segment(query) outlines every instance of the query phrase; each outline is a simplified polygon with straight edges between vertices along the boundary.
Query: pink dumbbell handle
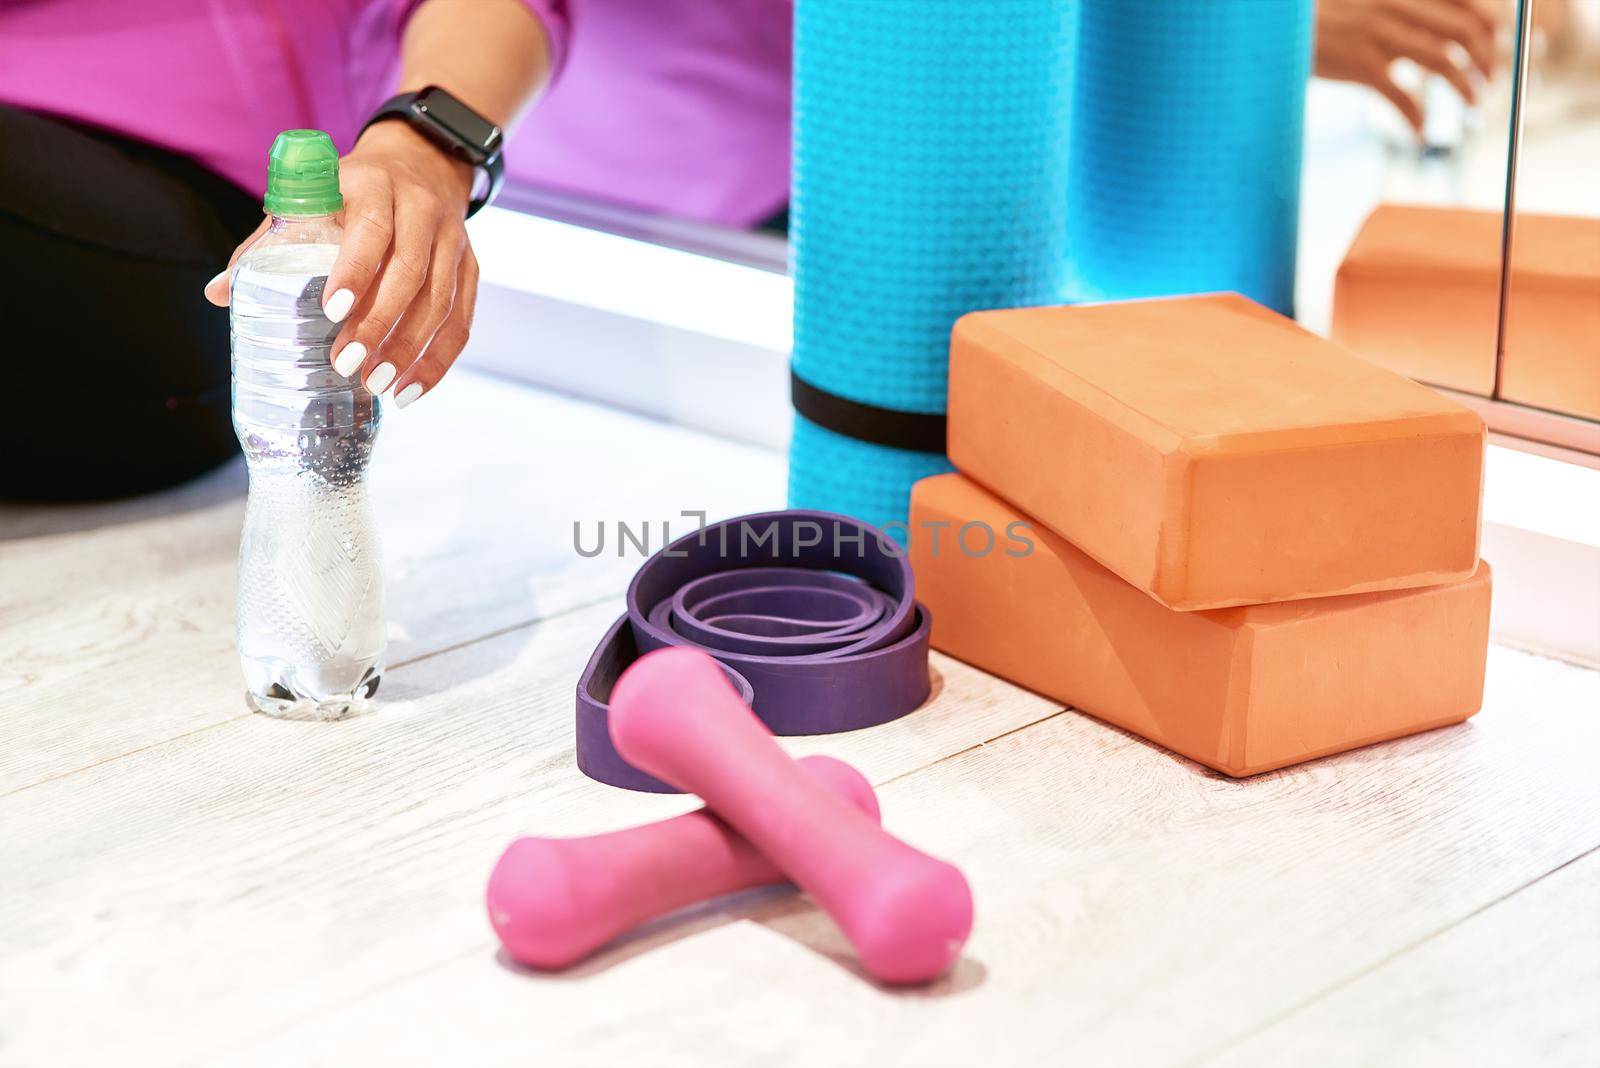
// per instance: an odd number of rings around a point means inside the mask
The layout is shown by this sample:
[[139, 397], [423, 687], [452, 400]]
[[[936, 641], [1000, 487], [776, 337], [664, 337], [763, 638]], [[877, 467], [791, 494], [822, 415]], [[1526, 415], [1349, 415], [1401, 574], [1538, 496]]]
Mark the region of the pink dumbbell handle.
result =
[[699, 651], [677, 648], [650, 653], [628, 669], [614, 688], [610, 721], [614, 744], [625, 760], [668, 782], [701, 795], [711, 809], [739, 831], [829, 912], [856, 946], [869, 973], [886, 982], [922, 982], [938, 976], [953, 963], [971, 927], [971, 893], [959, 871], [893, 837], [800, 771], [740, 698], [711, 659]]
[[[524, 964], [544, 968], [566, 967], [639, 924], [694, 903], [747, 888], [788, 881], [786, 876], [725, 823], [703, 809], [660, 822], [584, 838], [520, 838], [506, 849], [490, 878], [486, 895], [491, 923], [510, 955]], [[876, 799], [867, 780], [847, 763], [816, 755], [800, 762], [805, 774], [825, 792], [840, 797], [851, 810], [875, 822], [878, 817]]]

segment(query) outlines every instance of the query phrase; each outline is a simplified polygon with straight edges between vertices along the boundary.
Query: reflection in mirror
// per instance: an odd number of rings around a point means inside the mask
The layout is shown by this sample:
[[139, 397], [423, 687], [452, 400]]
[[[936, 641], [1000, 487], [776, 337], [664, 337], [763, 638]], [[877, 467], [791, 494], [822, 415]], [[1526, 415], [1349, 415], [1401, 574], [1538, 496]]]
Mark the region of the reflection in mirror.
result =
[[1459, 147], [1430, 144], [1386, 191], [1384, 201], [1366, 220], [1339, 270], [1331, 321], [1331, 336], [1361, 353], [1424, 383], [1442, 388], [1484, 415], [1496, 441], [1600, 466], [1600, 257], [1600, 227], [1593, 193], [1582, 190], [1600, 156], [1600, 95], [1591, 68], [1600, 26], [1589, 26], [1600, 7], [1557, 0], [1520, 0], [1499, 73], [1486, 92], [1477, 131], [1468, 120]]
[[1581, 446], [1586, 437], [1593, 452], [1600, 432], [1593, 424], [1600, 419], [1600, 194], [1595, 185], [1600, 144], [1600, 5], [1572, 0], [1524, 0], [1528, 7], [1527, 65], [1515, 159], [1507, 200], [1511, 221], [1506, 232], [1508, 262], [1494, 398], [1591, 423], [1587, 428], [1550, 418], [1542, 421]]

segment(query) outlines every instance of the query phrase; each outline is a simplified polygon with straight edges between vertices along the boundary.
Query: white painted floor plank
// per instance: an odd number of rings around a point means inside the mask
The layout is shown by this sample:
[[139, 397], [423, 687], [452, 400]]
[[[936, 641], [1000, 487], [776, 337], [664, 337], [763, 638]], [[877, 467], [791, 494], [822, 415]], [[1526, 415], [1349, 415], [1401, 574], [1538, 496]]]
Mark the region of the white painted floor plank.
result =
[[[1600, 844], [1600, 786], [1588, 757], [1600, 743], [1600, 675], [1517, 652], [1493, 649], [1490, 706], [1471, 723], [1237, 783], [1071, 712], [978, 747], [962, 747], [974, 703], [994, 717], [978, 735], [1049, 715], [1046, 704], [942, 658], [939, 706], [900, 723], [958, 756], [894, 780], [882, 791], [886, 826], [966, 870], [978, 898], [978, 929], [955, 976], [931, 990], [897, 994], [867, 983], [832, 924], [793, 894], [756, 895], [624, 944], [566, 975], [526, 975], [498, 959], [477, 898], [488, 862], [510, 831], [591, 832], [683, 805], [592, 788], [573, 776], [563, 743], [548, 737], [566, 707], [522, 709], [493, 674], [453, 691], [448, 719], [414, 706], [366, 738], [292, 756], [276, 747], [182, 740], [165, 760], [152, 754], [92, 790], [138, 798], [143, 814], [111, 814], [110, 840], [142, 830], [143, 845], [61, 843], [41, 867], [67, 874], [28, 888], [0, 921], [0, 938], [30, 942], [18, 969], [54, 989], [15, 1001], [27, 1017], [63, 1004], [111, 1029], [88, 1039], [81, 1024], [54, 1053], [182, 1030], [168, 1050], [256, 1063], [441, 1063], [468, 1054], [473, 1063], [809, 1063], [1185, 1063], [1216, 1051]], [[805, 744], [864, 759], [878, 781], [895, 775], [905, 736], [888, 728]], [[545, 625], [517, 660], [536, 676], [565, 655], [560, 625]], [[83, 822], [51, 784], [19, 795], [35, 821]], [[214, 773], [221, 797], [150, 799], [152, 781], [192, 782], [199, 767]], [[100, 917], [82, 913], [105, 886], [132, 887]], [[476, 648], [426, 662], [451, 677], [482, 653]], [[529, 716], [526, 739], [506, 740], [508, 715]], [[1014, 699], [1038, 702], [1025, 716], [1002, 711]], [[1381, 1059], [1386, 1038], [1376, 1033], [1367, 1054]]]
[[[597, 522], [651, 522], [658, 548], [663, 520], [682, 534], [696, 522], [678, 515], [683, 508], [705, 509], [713, 518], [782, 506], [785, 462], [780, 455], [477, 375], [461, 372], [426, 403], [386, 415], [372, 481], [385, 552], [392, 665], [621, 592], [641, 557], [618, 558], [613, 535], [603, 556], [586, 559], [573, 550], [573, 522], [584, 522], [584, 544], [593, 547]], [[0, 706], [6, 714], [0, 760], [0, 795], [245, 713], [233, 638], [235, 571], [243, 502], [242, 464], [168, 494], [111, 504], [47, 508], [0, 504]]]
[[[5, 841], [0, 916], [0, 1064], [80, 1063], [107, 1049], [134, 1050], [155, 1063], [208, 1054], [246, 1035], [261, 1035], [480, 944], [487, 932], [481, 901], [482, 885], [499, 850], [517, 833], [589, 833], [690, 808], [692, 801], [618, 791], [583, 779], [572, 761], [573, 688], [579, 668], [620, 605], [611, 602], [423, 660], [396, 671], [388, 704], [371, 715], [335, 724], [289, 723], [256, 716], [232, 720], [0, 799], [0, 840]], [[828, 751], [844, 756], [881, 781], [1059, 712], [1059, 706], [941, 658], [936, 698], [913, 717], [869, 731], [792, 741], [795, 752]]]
[[1594, 849], [1600, 846], [1600, 674], [1496, 647], [1484, 713], [1467, 724], [1238, 783], [941, 656], [931, 706], [883, 728], [786, 745], [850, 758], [880, 784], [888, 826], [967, 870], [978, 896], [978, 930], [955, 974], [927, 991], [889, 992], [866, 981], [834, 925], [792, 891], [749, 894], [631, 938], [563, 976], [536, 976], [505, 965], [482, 916], [481, 885], [496, 854], [516, 833], [587, 834], [683, 810], [691, 801], [615, 791], [584, 780], [571, 763], [572, 686], [639, 559], [582, 559], [571, 548], [571, 521], [670, 519], [687, 506], [722, 515], [777, 505], [782, 497], [782, 457], [479, 377], [454, 375], [449, 391], [389, 421], [375, 483], [388, 549], [394, 653], [379, 712], [339, 724], [294, 724], [240, 714], [231, 620], [241, 481], [234, 470], [158, 498], [78, 509], [0, 508], [0, 1066], [240, 1061], [257, 1063], [862, 1064], [1303, 1062], [1370, 1063], [1409, 1051], [1422, 1064], [1532, 1047], [1580, 1063], [1594, 1042], [1595, 927], [1569, 917], [1595, 895]]
[[1316, 1064], [1330, 1068], [1371, 1065], [1380, 1050], [1385, 1062], [1416, 1068], [1501, 1068], [1508, 1065], [1589, 1068], [1600, 1062], [1600, 852], [1593, 851], [1415, 948], [1398, 955], [1228, 1051], [1210, 1064], [1222, 1068], [1269, 1064]]

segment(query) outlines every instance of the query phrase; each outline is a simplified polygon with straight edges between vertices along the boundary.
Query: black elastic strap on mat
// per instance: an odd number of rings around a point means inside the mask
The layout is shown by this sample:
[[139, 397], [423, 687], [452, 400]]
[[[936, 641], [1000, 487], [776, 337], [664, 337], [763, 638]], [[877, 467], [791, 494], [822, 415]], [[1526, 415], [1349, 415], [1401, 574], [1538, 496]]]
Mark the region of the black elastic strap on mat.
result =
[[813, 423], [853, 439], [906, 450], [943, 455], [946, 450], [946, 416], [942, 413], [914, 413], [869, 405], [848, 399], [818, 388], [791, 371], [791, 394], [794, 409]]

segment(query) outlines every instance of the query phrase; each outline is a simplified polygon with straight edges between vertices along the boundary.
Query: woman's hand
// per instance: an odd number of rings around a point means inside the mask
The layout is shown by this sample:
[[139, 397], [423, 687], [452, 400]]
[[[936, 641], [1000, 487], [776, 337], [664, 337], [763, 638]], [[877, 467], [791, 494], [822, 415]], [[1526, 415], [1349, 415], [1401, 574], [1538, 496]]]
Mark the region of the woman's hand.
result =
[[[374, 394], [392, 388], [396, 404], [403, 408], [437, 384], [467, 343], [480, 273], [463, 225], [473, 178], [472, 167], [445, 154], [403, 121], [384, 121], [371, 126], [339, 165], [345, 235], [326, 287], [323, 308], [332, 321], [344, 324], [332, 346], [332, 364], [341, 375], [357, 375]], [[548, 79], [553, 51], [548, 28], [525, 0], [422, 0], [408, 18], [402, 41], [400, 91], [440, 86], [495, 124], [507, 129]], [[229, 269], [206, 286], [206, 296], [219, 306], [227, 303]], [[538, 5], [544, 14], [564, 13], [564, 1]], [[233, 253], [235, 262], [249, 240]]]
[[1418, 133], [1423, 129], [1424, 113], [1420, 103], [1394, 83], [1388, 72], [1392, 61], [1404, 57], [1445, 77], [1469, 105], [1477, 99], [1472, 81], [1451, 55], [1450, 43], [1461, 46], [1471, 63], [1486, 79], [1493, 71], [1497, 15], [1492, 0], [1316, 0], [1314, 73], [1318, 76], [1370, 85], [1388, 99]]
[[[358, 376], [375, 395], [392, 388], [395, 402], [403, 408], [436, 385], [463, 349], [471, 324], [479, 275], [464, 224], [473, 178], [472, 167], [445, 154], [404, 123], [390, 120], [372, 126], [340, 164], [340, 184], [344, 199], [344, 239], [326, 285], [323, 307], [331, 321], [345, 323], [331, 347], [333, 367], [345, 377]], [[230, 267], [254, 236], [235, 250], [229, 269], [208, 285], [205, 294], [214, 304], [227, 305]]]

